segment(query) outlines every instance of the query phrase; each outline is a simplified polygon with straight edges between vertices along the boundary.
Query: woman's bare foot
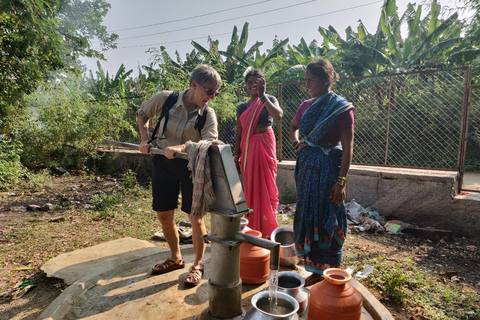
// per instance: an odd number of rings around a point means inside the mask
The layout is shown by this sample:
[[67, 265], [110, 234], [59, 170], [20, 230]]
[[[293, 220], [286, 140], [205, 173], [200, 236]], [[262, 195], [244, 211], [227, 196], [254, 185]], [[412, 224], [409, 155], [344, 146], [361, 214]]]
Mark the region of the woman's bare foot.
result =
[[313, 273], [305, 279], [305, 287], [307, 287], [315, 284], [323, 280], [323, 276], [318, 274]]

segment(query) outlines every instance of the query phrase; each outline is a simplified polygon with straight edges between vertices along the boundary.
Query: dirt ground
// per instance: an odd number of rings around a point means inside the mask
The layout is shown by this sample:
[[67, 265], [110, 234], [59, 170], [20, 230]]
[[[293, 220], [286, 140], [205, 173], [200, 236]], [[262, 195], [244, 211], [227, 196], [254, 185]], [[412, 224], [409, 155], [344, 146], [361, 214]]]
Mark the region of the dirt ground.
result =
[[[9, 258], [14, 254], [9, 252], [10, 246], [23, 239], [16, 238], [12, 231], [21, 223], [25, 223], [55, 219], [59, 214], [72, 207], [87, 208], [92, 205], [92, 195], [123, 189], [122, 185], [114, 178], [109, 176], [96, 177], [81, 175], [70, 175], [55, 179], [51, 189], [36, 192], [18, 191], [7, 191], [0, 193], [0, 251], [3, 255], [3, 259], [0, 263], [4, 269], [0, 276], [0, 294], [4, 294], [0, 300], [0, 319], [36, 319], [43, 309], [47, 307], [61, 292], [66, 287], [61, 280], [48, 278], [39, 270], [45, 256], [39, 255], [32, 255], [14, 263]], [[454, 282], [460, 284], [463, 289], [480, 293], [480, 243], [472, 240], [457, 237], [452, 241], [441, 241], [436, 243], [429, 240], [403, 235], [373, 234], [363, 232], [349, 234], [344, 250], [344, 257], [359, 251], [371, 257], [382, 256], [401, 265], [415, 264], [435, 277], [441, 283]], [[7, 294], [28, 278], [35, 278], [36, 286], [23, 296], [13, 300]], [[424, 319], [421, 317], [414, 318], [415, 311], [410, 307], [389, 305], [388, 300], [386, 304], [396, 319]], [[48, 203], [52, 204], [56, 210], [43, 212], [39, 214], [23, 209], [32, 204], [36, 204], [42, 208]], [[90, 242], [87, 233], [78, 247], [94, 245], [95, 241]], [[382, 302], [382, 291], [371, 289], [372, 293]], [[13, 271], [13, 269], [27, 266], [27, 270]], [[159, 246], [165, 247], [165, 243], [155, 242]], [[83, 223], [79, 217], [77, 223]], [[66, 217], [72, 221], [76, 218]], [[62, 235], [52, 235], [52, 237], [59, 237]], [[152, 226], [151, 235], [155, 232]]]

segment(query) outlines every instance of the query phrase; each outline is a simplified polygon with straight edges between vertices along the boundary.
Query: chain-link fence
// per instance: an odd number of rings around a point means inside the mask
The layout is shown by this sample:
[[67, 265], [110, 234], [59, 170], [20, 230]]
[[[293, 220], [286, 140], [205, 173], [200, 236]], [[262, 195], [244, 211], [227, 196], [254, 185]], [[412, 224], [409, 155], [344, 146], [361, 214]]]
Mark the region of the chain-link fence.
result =
[[[355, 136], [353, 162], [359, 164], [448, 169], [457, 170], [461, 158], [459, 144], [462, 133], [462, 114], [466, 104], [464, 95], [466, 87], [467, 67], [438, 70], [413, 72], [366, 77], [360, 77], [341, 79], [332, 89], [355, 105]], [[267, 93], [276, 96], [284, 112], [282, 121], [273, 125], [277, 140], [278, 160], [295, 160], [295, 153], [291, 146], [289, 136], [289, 126], [299, 105], [309, 97], [303, 82], [272, 84], [267, 86]], [[480, 87], [472, 87], [472, 103], [470, 112], [466, 166], [467, 170], [479, 170], [480, 148]], [[228, 116], [223, 116], [219, 121], [219, 139], [234, 146], [236, 129], [236, 119], [234, 110], [241, 101], [245, 101], [249, 98], [240, 93], [214, 107], [232, 109]], [[139, 143], [139, 136], [126, 131], [120, 140]]]
[[[353, 103], [355, 107], [355, 137], [353, 162], [359, 164], [388, 165], [392, 166], [457, 169], [459, 141], [461, 130], [462, 114], [466, 68], [439, 70], [424, 72], [416, 72], [378, 76], [342, 79], [332, 89]], [[284, 111], [281, 130], [277, 132], [279, 141], [288, 140], [289, 124], [293, 117], [299, 104], [308, 97], [302, 83], [277, 84], [278, 97]], [[281, 143], [280, 159], [294, 159], [295, 155], [289, 143]]]

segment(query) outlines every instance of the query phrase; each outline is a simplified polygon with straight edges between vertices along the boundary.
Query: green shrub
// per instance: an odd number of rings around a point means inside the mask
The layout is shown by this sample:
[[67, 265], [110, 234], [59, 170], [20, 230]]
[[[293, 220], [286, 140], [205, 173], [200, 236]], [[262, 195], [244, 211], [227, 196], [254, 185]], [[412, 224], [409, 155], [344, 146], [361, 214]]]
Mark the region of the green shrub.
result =
[[135, 172], [130, 169], [128, 169], [122, 176], [124, 189], [127, 190], [131, 190], [137, 187], [138, 185]]
[[38, 191], [42, 189], [50, 189], [52, 186], [52, 177], [49, 170], [47, 169], [43, 169], [36, 173], [31, 172], [27, 172], [25, 176], [26, 176], [25, 182], [21, 185], [27, 189], [34, 191]]
[[111, 192], [113, 193], [106, 194], [102, 194], [94, 195], [92, 198], [94, 206], [94, 210], [99, 211], [107, 211], [114, 207], [117, 204], [121, 202], [123, 198], [121, 193], [119, 192]]
[[125, 118], [127, 105], [121, 100], [92, 102], [82, 89], [80, 80], [68, 78], [70, 80], [56, 84], [47, 83], [33, 94], [26, 98], [26, 103], [30, 108], [25, 118], [21, 119], [15, 129], [24, 146], [21, 156], [23, 164], [30, 168], [39, 168], [59, 166], [81, 169], [88, 157], [97, 158], [96, 145], [107, 139], [116, 139], [120, 131], [128, 129], [132, 127]]
[[25, 173], [25, 169], [21, 163], [19, 154], [21, 153], [22, 149], [22, 143], [13, 140], [5, 135], [0, 135], [0, 189], [6, 189], [13, 186], [19, 182], [21, 178]]

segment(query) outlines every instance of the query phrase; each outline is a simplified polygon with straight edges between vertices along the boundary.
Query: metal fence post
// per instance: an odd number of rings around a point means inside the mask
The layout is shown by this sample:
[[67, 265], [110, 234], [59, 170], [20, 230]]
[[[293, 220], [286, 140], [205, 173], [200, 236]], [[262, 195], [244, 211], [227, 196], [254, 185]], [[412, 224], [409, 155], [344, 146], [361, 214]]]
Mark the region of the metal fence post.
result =
[[466, 70], [465, 77], [465, 82], [462, 107], [461, 124], [460, 136], [459, 141], [458, 158], [457, 162], [458, 170], [458, 182], [457, 193], [461, 192], [463, 185], [463, 181], [465, 169], [466, 152], [467, 146], [468, 132], [468, 128], [470, 109], [471, 95], [472, 67], [468, 66]]

